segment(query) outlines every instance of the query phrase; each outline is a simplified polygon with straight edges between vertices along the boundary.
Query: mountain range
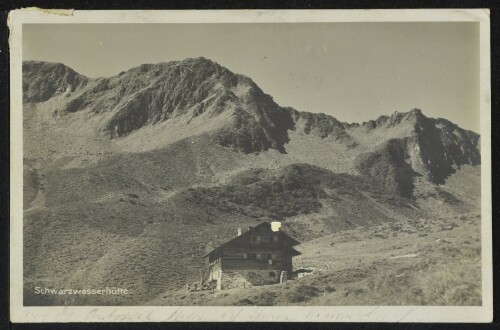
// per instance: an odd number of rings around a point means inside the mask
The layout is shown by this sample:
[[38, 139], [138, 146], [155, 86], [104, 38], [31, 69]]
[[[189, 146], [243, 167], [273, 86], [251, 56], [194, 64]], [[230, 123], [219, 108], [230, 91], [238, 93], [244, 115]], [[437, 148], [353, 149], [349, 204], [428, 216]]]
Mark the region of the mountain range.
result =
[[419, 108], [360, 123], [344, 123], [329, 115], [302, 111], [280, 106], [248, 77], [235, 73], [208, 59], [194, 58], [173, 62], [142, 65], [108, 78], [88, 78], [62, 64], [34, 61], [23, 62], [24, 210], [25, 301], [31, 304], [63, 304], [58, 298], [32, 295], [32, 287], [41, 281], [48, 286], [68, 287], [123, 286], [137, 293], [130, 297], [83, 297], [65, 304], [144, 304], [166, 291], [176, 289], [199, 277], [204, 270], [203, 254], [235, 235], [236, 227], [278, 220], [291, 235], [305, 242], [345, 230], [368, 227], [392, 221], [406, 221], [445, 214], [461, 214], [477, 210], [480, 196], [452, 188], [446, 183], [452, 178], [462, 180], [478, 176], [480, 162], [480, 136], [445, 119], [426, 117]]

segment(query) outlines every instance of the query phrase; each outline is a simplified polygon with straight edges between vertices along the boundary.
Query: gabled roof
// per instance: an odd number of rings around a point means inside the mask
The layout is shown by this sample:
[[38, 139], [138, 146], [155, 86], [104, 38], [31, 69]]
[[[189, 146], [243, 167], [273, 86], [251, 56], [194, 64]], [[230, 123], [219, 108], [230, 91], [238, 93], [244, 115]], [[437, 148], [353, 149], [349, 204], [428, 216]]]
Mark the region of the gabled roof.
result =
[[[259, 230], [264, 228], [269, 230], [272, 231], [271, 227], [271, 223], [264, 222], [252, 228], [238, 236], [237, 236], [225, 243], [221, 245], [205, 255], [204, 254], [204, 258], [222, 249], [228, 245], [235, 241], [251, 235], [253, 233]], [[280, 230], [276, 231], [283, 237], [290, 242], [290, 246], [295, 246], [301, 243], [284, 232]], [[292, 250], [299, 254], [293, 254], [296, 255], [300, 254], [300, 252], [299, 252], [294, 249], [292, 249]]]
[[294, 249], [295, 248], [290, 248], [291, 253], [292, 257], [295, 256], [301, 255], [302, 253]]

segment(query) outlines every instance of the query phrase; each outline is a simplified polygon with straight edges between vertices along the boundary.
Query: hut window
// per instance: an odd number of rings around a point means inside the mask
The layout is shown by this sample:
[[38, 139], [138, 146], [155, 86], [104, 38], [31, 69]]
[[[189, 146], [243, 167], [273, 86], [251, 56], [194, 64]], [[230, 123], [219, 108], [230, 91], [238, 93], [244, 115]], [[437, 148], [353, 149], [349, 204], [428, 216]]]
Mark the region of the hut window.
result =
[[272, 242], [274, 240], [274, 236], [270, 235], [272, 236], [269, 236], [269, 242]]
[[268, 253], [267, 256], [267, 258], [268, 260], [272, 259], [272, 254]]
[[253, 260], [255, 260], [257, 257], [256, 253], [247, 253], [247, 258]]

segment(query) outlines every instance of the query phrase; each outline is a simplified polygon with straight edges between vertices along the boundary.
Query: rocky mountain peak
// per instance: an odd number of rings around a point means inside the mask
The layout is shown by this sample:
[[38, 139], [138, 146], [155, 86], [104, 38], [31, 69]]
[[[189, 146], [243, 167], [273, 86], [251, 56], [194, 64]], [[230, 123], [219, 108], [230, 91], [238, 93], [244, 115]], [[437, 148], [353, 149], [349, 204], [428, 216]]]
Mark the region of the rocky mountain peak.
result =
[[368, 134], [376, 129], [379, 133], [384, 133], [384, 137], [392, 138], [389, 145], [385, 140], [373, 150], [360, 155], [356, 160], [356, 165], [359, 171], [372, 176], [391, 188], [391, 190], [405, 196], [411, 196], [412, 190], [412, 177], [417, 176], [423, 176], [430, 181], [436, 184], [444, 184], [447, 177], [463, 165], [477, 165], [481, 163], [479, 147], [480, 136], [476, 133], [463, 129], [447, 120], [439, 118], [437, 119], [426, 117], [420, 109], [414, 109], [408, 112], [396, 112], [389, 116], [381, 116], [376, 120], [363, 124], [368, 127]]
[[74, 70], [61, 63], [56, 63], [37, 61], [25, 61], [22, 66], [23, 78], [23, 96], [24, 102], [42, 102], [47, 100], [54, 96], [58, 95], [71, 93], [87, 84], [89, 80], [88, 78], [75, 72]]
[[382, 126], [391, 127], [396, 126], [403, 122], [407, 122], [415, 124], [420, 120], [427, 118], [420, 109], [415, 108], [407, 112], [400, 112], [396, 111], [389, 116], [385, 115], [382, 115], [375, 120], [371, 120], [363, 123], [363, 127], [364, 126], [370, 129], [374, 129]]

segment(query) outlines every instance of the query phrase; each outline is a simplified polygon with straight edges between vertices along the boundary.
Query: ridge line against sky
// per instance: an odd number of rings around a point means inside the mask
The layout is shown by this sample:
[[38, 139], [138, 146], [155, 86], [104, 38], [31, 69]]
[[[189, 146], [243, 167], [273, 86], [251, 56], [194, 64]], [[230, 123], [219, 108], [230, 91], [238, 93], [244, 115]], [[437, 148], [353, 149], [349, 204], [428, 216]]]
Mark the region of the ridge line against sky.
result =
[[248, 76], [266, 93], [272, 96], [280, 106], [289, 106], [301, 111], [326, 113], [343, 122], [361, 122], [375, 119], [380, 116], [420, 108], [427, 117], [445, 118], [465, 128], [479, 133], [479, 23], [438, 23], [296, 23], [230, 24], [64, 24], [24, 24], [23, 29], [23, 60], [34, 60], [60, 62], [89, 77], [109, 77], [141, 64], [165, 62], [203, 56], [234, 72]]

